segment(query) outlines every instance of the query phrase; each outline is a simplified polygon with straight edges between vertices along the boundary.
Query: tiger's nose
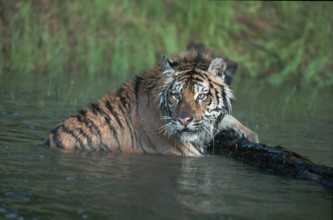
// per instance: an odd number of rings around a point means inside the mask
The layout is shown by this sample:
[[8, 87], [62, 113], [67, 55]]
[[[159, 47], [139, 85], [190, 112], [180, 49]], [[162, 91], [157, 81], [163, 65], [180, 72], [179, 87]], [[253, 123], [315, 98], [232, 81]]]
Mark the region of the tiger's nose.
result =
[[186, 125], [194, 118], [189, 114], [187, 113], [181, 113], [180, 115], [179, 113], [178, 119], [181, 123], [181, 124], [185, 126]]

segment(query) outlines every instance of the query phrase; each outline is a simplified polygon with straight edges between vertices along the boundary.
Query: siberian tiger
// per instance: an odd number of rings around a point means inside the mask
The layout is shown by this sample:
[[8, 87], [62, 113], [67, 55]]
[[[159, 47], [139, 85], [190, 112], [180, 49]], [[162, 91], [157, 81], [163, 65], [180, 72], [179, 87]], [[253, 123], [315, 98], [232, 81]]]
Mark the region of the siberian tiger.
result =
[[203, 154], [207, 145], [211, 142], [215, 134], [221, 130], [232, 129], [254, 142], [259, 142], [256, 134], [230, 115], [231, 107], [232, 92], [224, 82], [224, 73], [227, 67], [222, 58], [212, 58], [207, 54], [194, 50], [187, 50], [174, 55], [169, 58], [164, 56], [162, 61], [149, 70], [131, 80], [81, 111], [67, 119], [51, 131], [44, 143], [51, 148], [59, 148], [70, 151], [77, 150], [86, 150], [119, 152], [128, 153], [144, 153], [168, 155], [198, 156]]

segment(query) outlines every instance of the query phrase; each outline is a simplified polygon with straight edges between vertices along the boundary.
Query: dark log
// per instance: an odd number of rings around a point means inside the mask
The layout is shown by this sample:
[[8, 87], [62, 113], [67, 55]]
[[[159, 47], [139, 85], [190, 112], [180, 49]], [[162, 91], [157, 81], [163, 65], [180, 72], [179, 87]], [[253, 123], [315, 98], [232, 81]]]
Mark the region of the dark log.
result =
[[213, 142], [208, 146], [208, 153], [223, 155], [242, 161], [250, 165], [266, 170], [275, 174], [289, 176], [298, 179], [312, 180], [320, 183], [328, 187], [333, 188], [333, 168], [316, 164], [307, 158], [296, 153], [288, 150], [283, 147], [279, 146], [274, 147], [259, 143], [253, 143], [237, 135], [231, 131], [222, 131], [216, 135]]

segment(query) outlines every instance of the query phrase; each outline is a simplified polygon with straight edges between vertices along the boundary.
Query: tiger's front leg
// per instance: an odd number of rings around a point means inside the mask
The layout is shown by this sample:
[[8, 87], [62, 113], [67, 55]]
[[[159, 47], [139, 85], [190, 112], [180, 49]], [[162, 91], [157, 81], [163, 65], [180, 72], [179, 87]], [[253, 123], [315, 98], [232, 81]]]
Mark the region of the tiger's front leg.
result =
[[231, 115], [229, 115], [229, 114], [225, 116], [221, 122], [218, 127], [219, 130], [233, 130], [238, 133], [241, 137], [245, 137], [247, 139], [252, 142], [257, 143], [259, 142], [258, 135], [254, 132], [245, 126], [235, 118]]

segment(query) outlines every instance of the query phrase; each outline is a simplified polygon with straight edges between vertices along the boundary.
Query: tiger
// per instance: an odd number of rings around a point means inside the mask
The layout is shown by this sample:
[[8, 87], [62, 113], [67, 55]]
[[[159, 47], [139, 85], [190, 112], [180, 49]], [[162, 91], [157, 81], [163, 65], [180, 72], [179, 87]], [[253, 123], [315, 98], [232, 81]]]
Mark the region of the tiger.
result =
[[232, 91], [224, 81], [224, 74], [227, 68], [226, 62], [221, 58], [213, 58], [206, 53], [195, 50], [186, 50], [169, 56], [165, 56], [152, 67], [141, 74], [126, 82], [118, 88], [111, 91], [106, 95], [65, 120], [51, 131], [43, 143], [51, 149], [61, 149], [65, 151], [107, 151], [116, 153], [147, 154], [188, 156], [199, 156], [205, 154], [208, 145], [220, 130], [231, 130], [253, 142], [258, 142], [258, 135], [240, 122], [230, 114], [232, 107], [231, 102], [234, 97]]

